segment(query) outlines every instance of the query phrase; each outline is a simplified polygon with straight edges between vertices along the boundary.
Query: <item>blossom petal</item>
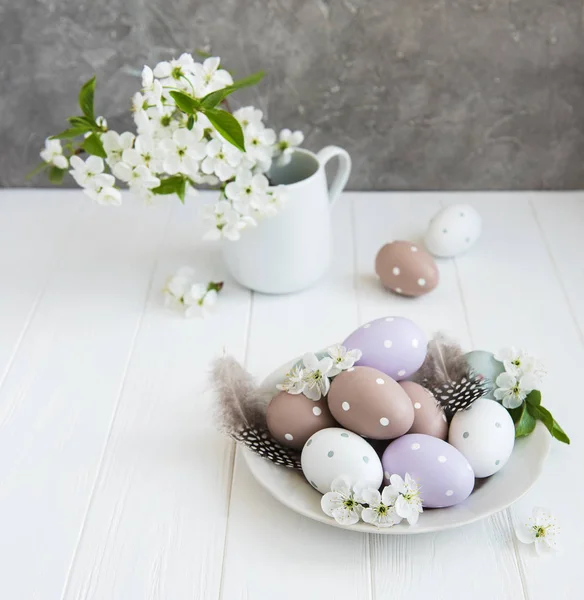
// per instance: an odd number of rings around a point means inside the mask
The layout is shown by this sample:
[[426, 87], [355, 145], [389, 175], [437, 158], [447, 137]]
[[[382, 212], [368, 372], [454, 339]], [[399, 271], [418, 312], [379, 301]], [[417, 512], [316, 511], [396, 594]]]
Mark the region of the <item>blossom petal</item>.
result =
[[333, 516], [336, 522], [342, 525], [351, 525], [355, 524], [359, 521], [360, 515], [359, 510], [349, 510], [344, 507], [335, 509], [332, 516]]
[[401, 476], [397, 474], [392, 474], [390, 477], [390, 483], [393, 488], [399, 493], [406, 493], [406, 488], [405, 483]]
[[333, 511], [337, 510], [342, 504], [343, 500], [343, 496], [337, 492], [328, 492], [322, 496], [321, 501], [321, 507], [324, 513], [332, 517], [333, 515]]
[[351, 493], [351, 483], [345, 476], [340, 476], [333, 480], [331, 484], [331, 491], [339, 493], [346, 497], [348, 497]]
[[361, 517], [363, 521], [370, 524], [377, 525], [378, 523], [378, 513], [371, 508], [364, 508], [361, 514]]
[[496, 384], [498, 388], [510, 388], [514, 387], [517, 382], [516, 378], [512, 375], [508, 373], [504, 372], [499, 375], [496, 380]]
[[318, 359], [314, 353], [307, 353], [303, 355], [303, 362], [306, 368], [313, 371], [319, 369], [319, 363]]
[[523, 525], [523, 524], [516, 527], [515, 531], [516, 535], [520, 542], [527, 544], [534, 543], [536, 538], [535, 536], [535, 532], [531, 526], [527, 525]]
[[359, 497], [363, 502], [372, 506], [376, 506], [380, 504], [381, 500], [381, 496], [380, 492], [376, 489], [372, 488], [366, 488], [359, 491]]

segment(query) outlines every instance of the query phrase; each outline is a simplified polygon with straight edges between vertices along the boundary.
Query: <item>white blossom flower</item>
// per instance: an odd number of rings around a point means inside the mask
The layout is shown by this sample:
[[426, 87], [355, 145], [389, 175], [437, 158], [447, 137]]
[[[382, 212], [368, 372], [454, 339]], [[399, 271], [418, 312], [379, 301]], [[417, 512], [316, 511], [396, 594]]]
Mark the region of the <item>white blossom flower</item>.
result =
[[90, 155], [85, 162], [79, 156], [72, 156], [70, 160], [71, 169], [70, 173], [75, 180], [81, 187], [88, 188], [93, 188], [97, 185], [95, 177], [102, 174], [104, 170], [104, 161], [99, 157], [92, 155]]
[[333, 362], [333, 366], [329, 372], [329, 377], [333, 377], [345, 370], [350, 368], [361, 358], [362, 354], [361, 350], [358, 349], [348, 350], [340, 344], [336, 344], [326, 349]]
[[381, 528], [386, 527], [390, 527], [401, 522], [402, 518], [397, 513], [394, 504], [395, 499], [388, 487], [384, 488], [381, 494], [376, 488], [368, 487], [358, 492], [358, 497], [361, 502], [370, 506], [362, 510], [361, 517], [363, 521]]
[[164, 151], [163, 166], [164, 170], [170, 174], [182, 173], [187, 175], [198, 171], [199, 167], [199, 161], [205, 157], [205, 144], [201, 142], [202, 136], [202, 131], [198, 128], [193, 128], [192, 132], [186, 129], [179, 129], [174, 132], [171, 139], [166, 139], [160, 142], [160, 148]]
[[304, 373], [304, 379], [305, 385], [304, 394], [309, 398], [315, 401], [319, 400], [322, 396], [326, 396], [330, 388], [330, 383], [328, 375], [333, 366], [333, 360], [329, 357], [325, 357], [319, 360], [314, 353], [306, 353], [303, 357], [303, 363], [305, 368]]
[[233, 84], [233, 80], [228, 71], [220, 68], [220, 57], [209, 57], [202, 63], [194, 63], [193, 68], [193, 73], [203, 84], [203, 89], [196, 90], [197, 95], [205, 95]]
[[209, 289], [208, 285], [198, 283], [192, 285], [185, 294], [183, 298], [184, 304], [186, 308], [185, 312], [185, 316], [190, 318], [196, 316], [205, 317], [215, 305], [217, 300], [217, 291], [214, 289]]
[[[187, 53], [183, 53], [178, 59], [173, 59], [169, 61], [163, 61], [158, 63], [153, 70], [153, 76], [160, 79], [167, 79], [174, 80], [175, 84], [180, 82], [180, 80], [193, 72], [194, 62], [193, 56]], [[149, 73], [144, 83], [148, 84], [151, 80]]]
[[135, 137], [131, 132], [125, 132], [121, 134], [111, 130], [104, 133], [101, 137], [102, 144], [107, 155], [106, 161], [110, 167], [113, 167], [114, 165], [122, 160], [122, 155], [124, 151], [132, 148]]
[[222, 141], [218, 139], [214, 139], [206, 144], [206, 156], [201, 165], [202, 172], [209, 175], [215, 174], [222, 182], [232, 178], [237, 173], [235, 169], [241, 161], [241, 152], [231, 144]]
[[289, 163], [294, 149], [302, 144], [304, 140], [304, 134], [300, 131], [296, 131], [292, 132], [290, 129], [284, 129], [280, 132], [278, 141], [275, 146], [274, 155], [278, 157], [278, 164], [283, 166]]
[[509, 373], [505, 372], [499, 375], [496, 380], [496, 388], [494, 392], [495, 399], [501, 401], [506, 408], [511, 409], [519, 407], [523, 402], [527, 396], [535, 387], [537, 382], [533, 376], [529, 374], [517, 378]]
[[248, 225], [256, 224], [253, 220], [242, 216], [239, 212], [235, 210], [229, 202], [223, 200], [211, 205], [205, 206], [203, 211], [205, 219], [213, 222], [213, 228], [205, 234], [204, 239], [209, 240], [220, 240], [222, 237], [232, 241], [237, 241], [240, 237], [240, 232]]
[[96, 175], [91, 181], [91, 187], [84, 188], [84, 193], [94, 200], [98, 203], [104, 205], [110, 205], [119, 206], [121, 203], [121, 193], [118, 189], [114, 187], [115, 179], [112, 175], [103, 173]]
[[395, 506], [395, 510], [398, 516], [406, 519], [411, 526], [417, 523], [419, 516], [423, 511], [422, 500], [420, 495], [419, 486], [407, 472], [404, 479], [400, 476], [396, 474], [391, 475], [390, 480], [390, 485], [384, 489], [384, 494], [385, 501]]
[[102, 116], [97, 116], [95, 120], [96, 125], [103, 131], [107, 131], [108, 124], [106, 118]]
[[136, 124], [138, 133], [144, 135], [148, 135], [157, 140], [169, 139], [179, 127], [179, 122], [173, 118], [174, 108], [165, 106], [161, 108], [151, 108], [147, 111], [139, 111], [134, 114], [134, 120]]
[[518, 378], [523, 376], [529, 374], [539, 380], [545, 375], [545, 370], [539, 361], [522, 349], [517, 350], [514, 346], [499, 350], [494, 356], [496, 360], [503, 362], [506, 372]]
[[251, 126], [257, 130], [263, 129], [264, 125], [262, 121], [263, 117], [262, 111], [252, 106], [249, 106], [240, 108], [233, 113], [233, 116], [237, 119], [244, 130], [249, 126]]
[[225, 190], [225, 194], [232, 202], [234, 207], [245, 214], [248, 206], [257, 211], [262, 215], [276, 211], [275, 207], [271, 204], [271, 199], [268, 195], [269, 181], [264, 175], [260, 174], [253, 175], [250, 171], [245, 172], [239, 172], [235, 180], [227, 184]]
[[286, 375], [286, 380], [282, 383], [276, 386], [279, 390], [288, 392], [289, 394], [296, 395], [302, 393], [305, 387], [304, 376], [304, 371], [300, 365], [295, 365]]
[[160, 179], [152, 174], [152, 172], [144, 165], [139, 165], [133, 168], [124, 162], [121, 162], [116, 164], [113, 170], [115, 175], [123, 181], [127, 182], [130, 187], [136, 192], [143, 190], [152, 189], [160, 185]]
[[246, 153], [252, 160], [261, 165], [262, 170], [267, 171], [269, 168], [274, 150], [274, 144], [276, 140], [276, 136], [274, 130], [254, 125], [249, 125], [244, 132]]
[[148, 167], [152, 172], [157, 173], [163, 171], [163, 165], [164, 152], [159, 146], [150, 136], [140, 135], [135, 139], [134, 147], [123, 151], [122, 158], [123, 162], [132, 167], [136, 167], [142, 165]]
[[519, 540], [523, 543], [529, 544], [534, 543], [536, 552], [541, 555], [549, 555], [559, 550], [558, 540], [560, 529], [556, 519], [549, 510], [540, 507], [536, 507], [527, 522], [516, 527], [516, 534]]
[[208, 312], [216, 303], [218, 291], [222, 289], [224, 283], [209, 282], [207, 285], [194, 282], [194, 270], [188, 267], [181, 267], [174, 276], [169, 277], [163, 290], [165, 297], [165, 305], [177, 309], [184, 311], [185, 317], [200, 316], [205, 316]]
[[331, 482], [331, 491], [323, 495], [321, 499], [321, 507], [324, 513], [334, 518], [336, 522], [342, 525], [352, 525], [358, 522], [361, 515], [362, 507], [356, 498], [356, 494], [354, 489], [346, 478], [340, 477]]
[[62, 144], [61, 146], [61, 140], [46, 138], [44, 149], [40, 153], [41, 158], [47, 163], [55, 166], [60, 169], [66, 169], [69, 165], [67, 158], [63, 154]]

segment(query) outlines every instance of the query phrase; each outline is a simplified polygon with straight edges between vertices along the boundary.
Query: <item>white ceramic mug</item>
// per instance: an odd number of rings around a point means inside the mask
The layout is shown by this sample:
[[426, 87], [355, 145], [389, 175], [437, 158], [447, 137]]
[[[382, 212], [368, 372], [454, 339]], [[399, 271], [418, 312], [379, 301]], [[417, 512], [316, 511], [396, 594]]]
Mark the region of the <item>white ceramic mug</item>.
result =
[[[316, 154], [303, 149], [294, 150], [289, 164], [282, 166], [274, 165], [269, 173], [273, 185], [286, 185], [288, 199], [277, 215], [263, 219], [256, 227], [249, 227], [242, 231], [240, 240], [233, 242], [225, 240], [223, 244], [224, 261], [235, 280], [244, 286], [258, 292], [273, 294], [283, 294], [299, 291], [310, 286], [322, 277], [329, 265], [332, 245], [330, 210], [346, 185], [351, 169], [351, 158], [344, 149], [329, 145]], [[340, 161], [330, 189], [327, 185], [325, 166], [328, 161], [336, 156]]]

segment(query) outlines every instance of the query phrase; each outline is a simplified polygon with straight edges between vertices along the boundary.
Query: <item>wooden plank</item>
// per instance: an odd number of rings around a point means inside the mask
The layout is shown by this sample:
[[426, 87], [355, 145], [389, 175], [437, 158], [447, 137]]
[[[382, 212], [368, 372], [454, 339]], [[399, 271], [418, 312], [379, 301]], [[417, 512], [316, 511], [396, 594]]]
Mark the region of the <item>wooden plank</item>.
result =
[[23, 335], [30, 322], [56, 263], [59, 259], [72, 228], [89, 209], [88, 203], [79, 202], [80, 196], [58, 190], [32, 193], [26, 190], [0, 190], [0, 242], [2, 249], [0, 253], [0, 331], [0, 386], [7, 373]]
[[[127, 201], [120, 209], [109, 209], [90, 205], [65, 242], [63, 256], [49, 279], [0, 390], [0, 562], [3, 566], [0, 581], [0, 596], [17, 600], [60, 597], [83, 522], [139, 326], [157, 249], [167, 220], [168, 208], [164, 206], [138, 211], [134, 202]], [[39, 256], [49, 252], [40, 236], [35, 249]], [[70, 197], [81, 203], [89, 201], [78, 190]], [[50, 196], [45, 200], [59, 208], [60, 203]]]
[[[249, 598], [255, 600], [295, 600], [302, 597], [319, 598], [354, 598], [365, 599], [370, 597], [369, 549], [367, 536], [325, 526], [299, 516], [274, 500], [256, 483], [242, 459], [237, 457], [229, 519], [221, 599]], [[342, 340], [357, 324], [357, 309], [353, 286], [353, 246], [350, 207], [345, 196], [334, 209], [335, 247], [331, 269], [327, 277], [320, 285], [295, 295], [276, 297], [254, 295], [248, 361], [250, 371], [262, 377], [293, 357]]]
[[[584, 252], [584, 193], [535, 193], [523, 195], [520, 201], [515, 197], [493, 199], [487, 206], [481, 203], [481, 211], [487, 225], [486, 238], [483, 243], [490, 264], [496, 265], [482, 282], [469, 273], [468, 293], [477, 296], [488, 287], [496, 286], [501, 301], [493, 304], [492, 319], [503, 323], [502, 333], [506, 333], [506, 343], [516, 343], [529, 349], [544, 361], [549, 373], [543, 387], [543, 401], [572, 438], [569, 448], [555, 441], [543, 475], [534, 488], [513, 510], [516, 519], [531, 512], [533, 506], [547, 506], [558, 518], [562, 527], [561, 540], [563, 554], [548, 561], [535, 558], [530, 547], [518, 543], [530, 600], [554, 598], [577, 598], [581, 596], [581, 565], [584, 554], [581, 542], [584, 536], [584, 525], [578, 517], [579, 499], [582, 495], [583, 484], [578, 474], [584, 461], [584, 446], [580, 425], [584, 418], [584, 411], [578, 384], [584, 361], [584, 314], [582, 300], [584, 289], [584, 268], [581, 263]], [[485, 346], [494, 344], [495, 340], [476, 310], [471, 314], [477, 342]], [[513, 240], [511, 253], [499, 241], [503, 239]], [[497, 223], [496, 237], [490, 229]]]
[[[200, 202], [176, 206], [161, 249], [141, 328], [136, 340], [136, 349], [131, 360], [103, 463], [67, 589], [64, 598], [127, 599], [131, 598], [214, 599], [218, 598], [233, 461], [233, 444], [217, 432], [212, 421], [212, 395], [209, 390], [208, 374], [210, 360], [225, 351], [243, 360], [247, 336], [250, 293], [231, 282], [226, 276], [216, 246], [201, 241]], [[187, 319], [162, 308], [161, 290], [167, 277], [182, 265], [194, 266], [201, 281], [227, 280], [215, 312], [206, 319]]]
[[[523, 595], [507, 516], [503, 513], [467, 527], [442, 533], [406, 537], [372, 536], [372, 562], [373, 598], [391, 597], [464, 599], [469, 598], [491, 598], [515, 600]], [[400, 238], [419, 243], [429, 219], [441, 208], [438, 194], [379, 193], [363, 195], [354, 202], [360, 313], [362, 322], [386, 315], [406, 316], [417, 323], [430, 335], [438, 330], [443, 331], [458, 340], [466, 347], [470, 347], [470, 339], [455, 266], [452, 261], [439, 261], [441, 280], [438, 288], [428, 295], [415, 299], [396, 296], [384, 290], [374, 276], [374, 261], [376, 253], [383, 244]]]

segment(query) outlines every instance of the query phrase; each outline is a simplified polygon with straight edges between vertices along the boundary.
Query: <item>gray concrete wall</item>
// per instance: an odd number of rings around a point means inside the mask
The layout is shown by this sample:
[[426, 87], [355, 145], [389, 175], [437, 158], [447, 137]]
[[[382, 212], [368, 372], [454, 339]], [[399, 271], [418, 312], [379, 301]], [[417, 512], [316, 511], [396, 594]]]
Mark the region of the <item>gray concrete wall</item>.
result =
[[[304, 129], [309, 149], [335, 143], [350, 150], [356, 167], [349, 186], [353, 189], [457, 189], [578, 188], [584, 186], [584, 71], [583, 0], [17, 0], [0, 0], [0, 186], [24, 186], [24, 176], [35, 164], [44, 137], [65, 127], [65, 117], [76, 112], [76, 93], [81, 83], [94, 73], [98, 74], [97, 107], [113, 127], [129, 127], [128, 102], [140, 83], [136, 76], [142, 65], [177, 55], [183, 50], [206, 47], [219, 55], [239, 77], [263, 67], [269, 75], [257, 90], [239, 92], [241, 102], [254, 102], [267, 112], [272, 126]], [[47, 185], [44, 179], [36, 179], [32, 185]]]

